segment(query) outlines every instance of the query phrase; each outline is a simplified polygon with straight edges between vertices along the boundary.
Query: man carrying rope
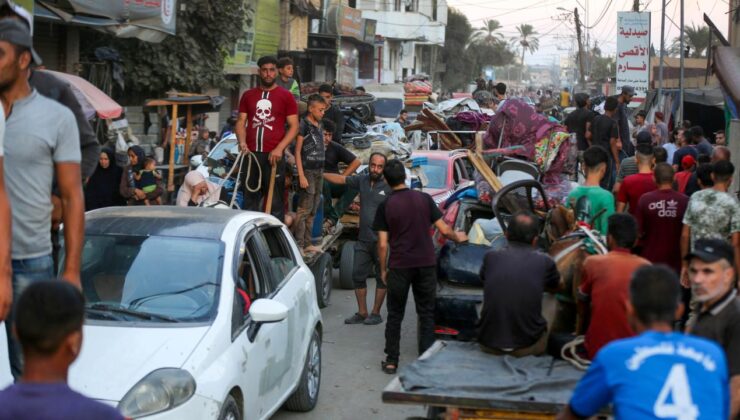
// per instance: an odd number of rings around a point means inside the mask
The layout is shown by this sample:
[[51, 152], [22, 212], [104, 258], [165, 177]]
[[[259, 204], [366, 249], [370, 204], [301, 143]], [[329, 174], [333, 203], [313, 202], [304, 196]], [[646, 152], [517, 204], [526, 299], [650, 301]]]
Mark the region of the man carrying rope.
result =
[[[275, 83], [277, 76], [277, 58], [270, 56], [263, 56], [258, 61], [260, 83], [258, 87], [248, 90], [242, 95], [239, 106], [239, 114], [235, 129], [237, 138], [244, 157], [241, 161], [240, 181], [244, 187], [245, 199], [245, 210], [261, 211], [268, 207], [270, 213], [282, 221], [284, 220], [284, 187], [285, 167], [284, 150], [294, 139], [298, 131], [297, 104], [292, 94]], [[272, 194], [271, 204], [266, 202]], [[270, 195], [270, 189], [274, 189]]]

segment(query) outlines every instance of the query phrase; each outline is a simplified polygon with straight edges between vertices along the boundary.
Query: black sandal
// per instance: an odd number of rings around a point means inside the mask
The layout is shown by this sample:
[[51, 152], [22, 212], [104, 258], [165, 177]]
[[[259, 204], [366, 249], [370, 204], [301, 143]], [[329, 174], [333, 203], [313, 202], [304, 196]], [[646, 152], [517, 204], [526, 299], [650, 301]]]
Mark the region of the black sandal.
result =
[[381, 362], [382, 371], [387, 374], [396, 374], [398, 365], [398, 363], [396, 362], [386, 360]]

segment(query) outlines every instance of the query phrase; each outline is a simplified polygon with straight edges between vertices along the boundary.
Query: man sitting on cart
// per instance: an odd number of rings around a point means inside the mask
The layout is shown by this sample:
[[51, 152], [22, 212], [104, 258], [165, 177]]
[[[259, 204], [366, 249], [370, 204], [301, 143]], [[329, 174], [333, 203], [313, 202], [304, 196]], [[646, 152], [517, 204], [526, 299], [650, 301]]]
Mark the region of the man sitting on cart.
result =
[[611, 342], [601, 350], [577, 386], [569, 403], [558, 416], [559, 420], [586, 418], [596, 414], [611, 402], [616, 419], [670, 418], [675, 419], [727, 419], [729, 415], [729, 401], [727, 363], [721, 348], [713, 342], [700, 338], [673, 332], [673, 324], [683, 310], [679, 280], [674, 272], [663, 266], [645, 266], [636, 271], [631, 281], [629, 302], [625, 302], [629, 317], [638, 336]]

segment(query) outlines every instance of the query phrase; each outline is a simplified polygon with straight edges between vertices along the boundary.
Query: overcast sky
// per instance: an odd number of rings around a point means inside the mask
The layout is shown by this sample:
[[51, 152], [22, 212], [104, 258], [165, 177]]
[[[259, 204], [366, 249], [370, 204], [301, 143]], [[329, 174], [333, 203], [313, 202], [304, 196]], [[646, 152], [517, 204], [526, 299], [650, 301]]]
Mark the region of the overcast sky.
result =
[[[616, 30], [617, 11], [630, 11], [634, 0], [447, 0], [449, 6], [462, 11], [468, 18], [474, 27], [481, 27], [485, 19], [495, 19], [501, 22], [503, 35], [508, 39], [516, 35], [516, 26], [523, 23], [530, 23], [540, 35], [539, 50], [532, 55], [527, 54], [524, 61], [528, 64], [558, 64], [560, 55], [568, 54], [571, 48], [575, 48], [575, 24], [557, 20], [564, 12], [556, 8], [561, 7], [572, 11], [577, 6], [584, 25], [590, 26], [589, 37], [592, 46], [596, 41], [606, 55], [614, 55], [616, 47]], [[728, 0], [684, 0], [686, 26], [695, 25], [703, 25], [703, 13], [707, 13], [726, 37], [728, 30]], [[651, 42], [658, 52], [660, 47], [660, 33], [662, 0], [640, 0], [641, 10], [651, 11]], [[680, 20], [680, 0], [666, 0], [666, 49], [670, 46], [673, 39], [678, 36]]]

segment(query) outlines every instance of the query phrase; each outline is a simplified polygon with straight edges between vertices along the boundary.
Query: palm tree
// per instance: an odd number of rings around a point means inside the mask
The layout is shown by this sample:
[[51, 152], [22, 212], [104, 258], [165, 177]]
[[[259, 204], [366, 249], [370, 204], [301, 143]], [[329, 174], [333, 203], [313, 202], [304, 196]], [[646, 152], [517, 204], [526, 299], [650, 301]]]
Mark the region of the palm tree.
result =
[[496, 20], [484, 20], [482, 27], [475, 32], [476, 36], [476, 40], [484, 42], [489, 45], [493, 45], [497, 43], [502, 41], [503, 37], [501, 33], [499, 32], [502, 27], [500, 23]]
[[[710, 46], [709, 44], [710, 34], [708, 26], [704, 25], [696, 28], [693, 24], [689, 27], [684, 27], [684, 33], [685, 37], [684, 42], [684, 46], [690, 47], [690, 57], [695, 58], [699, 58], [706, 57], [706, 52]], [[680, 37], [675, 37], [670, 52], [671, 54], [680, 55]]]
[[539, 44], [539, 40], [537, 37], [538, 33], [534, 29], [532, 25], [528, 24], [521, 24], [516, 27], [519, 34], [518, 36], [514, 37], [513, 42], [521, 47], [521, 61], [522, 71], [520, 71], [520, 81], [522, 76], [522, 72], [524, 67], [524, 57], [526, 52], [533, 53], [538, 50]]

